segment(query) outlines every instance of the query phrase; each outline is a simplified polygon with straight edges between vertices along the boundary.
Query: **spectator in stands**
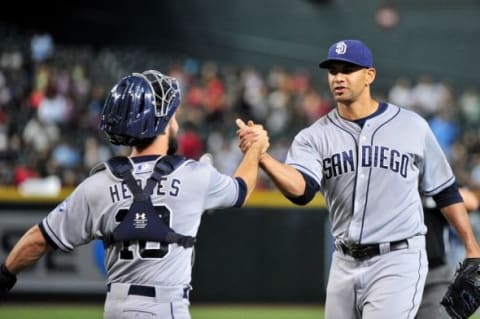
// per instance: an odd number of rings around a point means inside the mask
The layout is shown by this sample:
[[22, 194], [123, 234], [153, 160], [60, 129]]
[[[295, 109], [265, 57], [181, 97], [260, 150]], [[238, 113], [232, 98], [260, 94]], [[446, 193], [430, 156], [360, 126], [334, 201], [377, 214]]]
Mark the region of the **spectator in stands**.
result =
[[179, 153], [189, 158], [193, 159], [198, 160], [204, 152], [204, 144], [203, 139], [199, 133], [197, 128], [192, 122], [187, 122], [182, 125], [183, 131], [179, 135], [178, 141]]
[[454, 121], [451, 106], [446, 106], [446, 105], [439, 108], [430, 118], [428, 122], [439, 143], [450, 162], [452, 158], [452, 147], [454, 143], [458, 136], [460, 130], [458, 124]]
[[439, 106], [438, 99], [439, 101], [438, 92], [431, 76], [427, 74], [423, 74], [425, 75], [420, 76], [417, 83], [413, 88], [411, 93], [412, 105], [413, 110], [415, 111], [428, 120], [436, 111]]
[[460, 110], [461, 110], [463, 116], [462, 119], [468, 127], [476, 127], [480, 122], [480, 96], [476, 87], [472, 86], [465, 89], [465, 91], [461, 95], [459, 99]]
[[[323, 92], [312, 89], [310, 75], [304, 70], [292, 71], [281, 65], [275, 65], [265, 72], [257, 66], [226, 65], [216, 61], [204, 61], [192, 58], [176, 59], [171, 63], [162, 55], [149, 55], [140, 50], [123, 60], [124, 54], [109, 50], [95, 54], [87, 50], [53, 47], [53, 54], [39, 54], [29, 66], [30, 52], [23, 52], [16, 48], [8, 48], [0, 52], [0, 122], [4, 121], [0, 133], [0, 148], [8, 149], [14, 140], [21, 150], [33, 148], [40, 163], [47, 163], [52, 155], [51, 150], [64, 138], [76, 139], [91, 136], [91, 131], [97, 129], [99, 111], [103, 104], [105, 87], [110, 85], [111, 78], [121, 70], [129, 71], [133, 63], [170, 63], [170, 73], [179, 78], [184, 94], [182, 107], [178, 115], [182, 122], [191, 122], [196, 125], [202, 138], [207, 141], [218, 132], [235, 130], [228, 126], [234, 117], [249, 118], [285, 135], [295, 131], [330, 109], [331, 101]], [[477, 178], [477, 161], [472, 159], [480, 148], [477, 128], [480, 121], [480, 98], [476, 87], [466, 89], [455, 101], [455, 95], [449, 103], [450, 109], [458, 104], [462, 118], [449, 117], [447, 123], [458, 128], [453, 147], [450, 133], [447, 137], [447, 143], [452, 151], [452, 165], [459, 176], [468, 176], [465, 183], [473, 182], [472, 187], [480, 183], [480, 177]], [[407, 108], [418, 108], [427, 119], [434, 115], [432, 126], [443, 127], [444, 123], [436, 117], [443, 102], [452, 93], [446, 84], [433, 81], [432, 75], [428, 75], [413, 87], [408, 78], [400, 77], [392, 87], [376, 87], [374, 93], [388, 95], [390, 101]], [[94, 135], [97, 143], [82, 142], [78, 150], [84, 155], [88, 151], [90, 160], [83, 161], [79, 169], [82, 175], [88, 174], [93, 159], [105, 153], [124, 152], [121, 148], [106, 146], [102, 137]], [[18, 163], [10, 157], [3, 160], [13, 169]], [[205, 152], [215, 153], [219, 151], [212, 148], [212, 142], [205, 145]], [[235, 136], [223, 136], [224, 143], [235, 143]], [[29, 113], [38, 110], [39, 117], [53, 123], [40, 122], [37, 116]], [[272, 147], [281, 142], [272, 136]], [[452, 132], [441, 128], [441, 134]], [[95, 152], [94, 147], [101, 148]], [[29, 43], [30, 37], [24, 42]]]
[[395, 84], [391, 87], [388, 93], [388, 99], [391, 103], [400, 106], [411, 110], [413, 101], [412, 98], [412, 89], [410, 80], [406, 77], [401, 77], [396, 80]]
[[64, 95], [58, 93], [54, 82], [50, 82], [47, 86], [44, 97], [40, 103], [38, 107], [38, 113], [39, 119], [46, 123], [59, 125], [66, 124], [70, 118], [70, 114], [72, 111], [72, 106]]
[[30, 146], [39, 153], [46, 153], [60, 138], [60, 132], [57, 126], [51, 123], [45, 122], [39, 118], [35, 115], [29, 120], [23, 130], [22, 136], [24, 141], [26, 145]]

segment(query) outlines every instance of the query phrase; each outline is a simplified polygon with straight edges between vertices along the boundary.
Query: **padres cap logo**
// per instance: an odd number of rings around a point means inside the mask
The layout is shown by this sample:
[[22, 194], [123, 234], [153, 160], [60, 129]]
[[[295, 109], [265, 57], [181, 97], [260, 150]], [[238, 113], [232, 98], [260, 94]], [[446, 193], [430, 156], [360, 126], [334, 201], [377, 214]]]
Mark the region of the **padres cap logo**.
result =
[[347, 49], [347, 46], [345, 42], [343, 41], [341, 41], [337, 43], [336, 46], [335, 52], [338, 54], [345, 54]]

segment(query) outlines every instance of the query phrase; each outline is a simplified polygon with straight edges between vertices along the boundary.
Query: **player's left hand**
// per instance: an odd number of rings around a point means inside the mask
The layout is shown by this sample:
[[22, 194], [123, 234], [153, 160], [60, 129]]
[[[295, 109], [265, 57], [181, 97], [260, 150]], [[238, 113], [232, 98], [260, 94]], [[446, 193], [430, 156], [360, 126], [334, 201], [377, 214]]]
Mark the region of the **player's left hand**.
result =
[[0, 266], [0, 299], [1, 299], [12, 289], [15, 284], [17, 280], [16, 275], [12, 273], [6, 268], [5, 264], [2, 263]]

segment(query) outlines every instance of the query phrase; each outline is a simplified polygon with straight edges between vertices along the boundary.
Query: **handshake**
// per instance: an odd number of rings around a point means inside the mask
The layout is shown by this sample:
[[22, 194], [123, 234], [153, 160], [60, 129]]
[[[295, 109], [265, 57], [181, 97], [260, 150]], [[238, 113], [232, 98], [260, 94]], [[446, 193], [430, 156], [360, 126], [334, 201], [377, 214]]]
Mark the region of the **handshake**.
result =
[[263, 127], [262, 125], [256, 124], [252, 121], [248, 121], [247, 125], [242, 119], [237, 119], [236, 124], [238, 128], [237, 135], [240, 139], [239, 147], [244, 154], [251, 148], [259, 152], [259, 155], [264, 154], [268, 149], [270, 145], [267, 131]]

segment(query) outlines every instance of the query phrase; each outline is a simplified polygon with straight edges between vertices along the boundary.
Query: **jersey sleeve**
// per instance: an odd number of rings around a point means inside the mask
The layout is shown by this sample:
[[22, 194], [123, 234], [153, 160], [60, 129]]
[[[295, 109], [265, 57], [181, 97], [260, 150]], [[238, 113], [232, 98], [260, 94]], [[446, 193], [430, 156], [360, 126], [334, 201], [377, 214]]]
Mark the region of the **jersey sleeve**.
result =
[[88, 242], [92, 239], [91, 228], [92, 223], [89, 207], [84, 189], [84, 184], [80, 184], [73, 192], [73, 193], [55, 208], [43, 219], [39, 225], [41, 230], [47, 241], [52, 247], [57, 248], [63, 251], [72, 251], [75, 247]]
[[309, 131], [303, 129], [294, 139], [286, 157], [285, 163], [288, 164], [296, 169], [312, 178], [318, 185], [321, 185], [322, 177], [321, 173], [322, 171], [321, 159], [319, 157], [319, 152], [316, 146], [312, 144], [313, 139], [309, 138]]
[[221, 173], [211, 165], [208, 165], [208, 172], [210, 176], [209, 183], [204, 205], [204, 210], [217, 208], [238, 207], [242, 204], [245, 198], [245, 192], [244, 187], [241, 187], [240, 183], [243, 182], [235, 178]]
[[424, 154], [423, 155], [424, 159], [421, 174], [420, 187], [424, 195], [431, 196], [437, 194], [454, 183], [455, 179], [453, 172], [443, 151], [440, 146], [434, 134], [428, 126], [426, 131], [425, 138]]

